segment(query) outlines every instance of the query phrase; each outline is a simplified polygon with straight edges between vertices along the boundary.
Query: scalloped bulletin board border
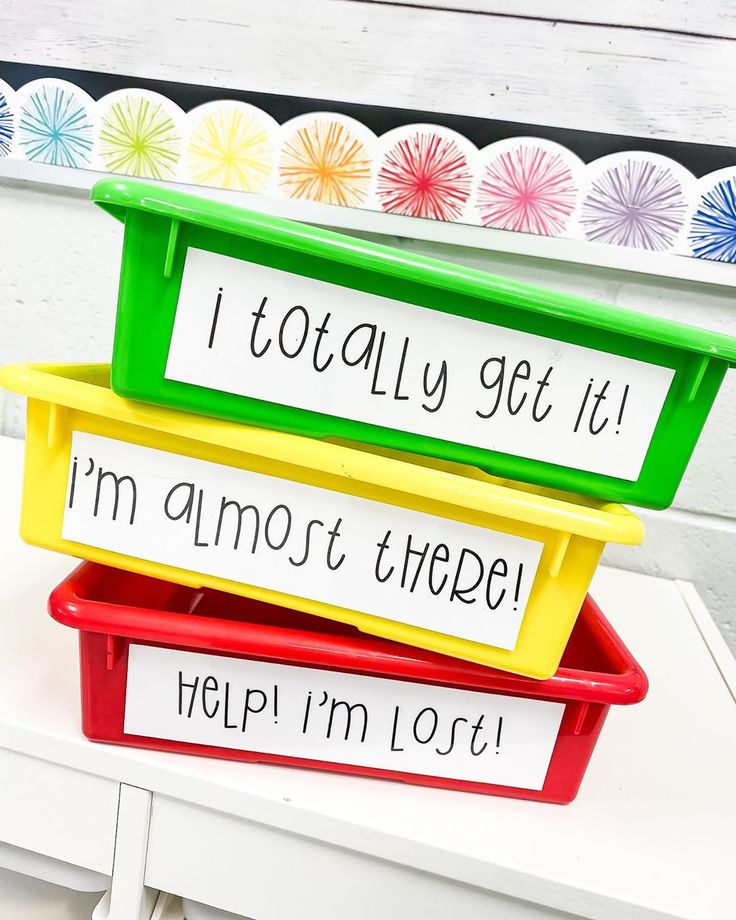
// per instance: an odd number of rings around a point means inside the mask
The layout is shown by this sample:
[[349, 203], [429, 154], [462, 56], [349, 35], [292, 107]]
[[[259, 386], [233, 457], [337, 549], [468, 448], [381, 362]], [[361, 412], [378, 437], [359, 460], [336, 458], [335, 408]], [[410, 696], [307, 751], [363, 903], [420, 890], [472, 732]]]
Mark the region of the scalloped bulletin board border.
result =
[[[68, 177], [60, 184], [88, 185], [92, 181], [68, 182], [69, 170], [95, 176], [101, 172], [146, 177], [250, 197], [241, 203], [258, 208], [265, 202], [300, 205], [296, 215], [288, 207], [281, 207], [285, 215], [340, 225], [329, 217], [336, 209], [405, 218], [401, 226], [455, 225], [529, 242], [536, 238], [575, 241], [625, 258], [601, 259], [617, 268], [657, 254], [736, 264], [736, 149], [672, 141], [587, 132], [454, 115], [265, 94], [0, 61], [0, 173], [32, 177], [37, 166], [47, 180], [57, 172]], [[488, 246], [506, 251], [530, 251], [530, 246]], [[386, 221], [384, 232], [396, 233], [396, 225]], [[424, 238], [446, 239], [440, 234], [420, 233]], [[599, 265], [599, 257], [581, 259]]]

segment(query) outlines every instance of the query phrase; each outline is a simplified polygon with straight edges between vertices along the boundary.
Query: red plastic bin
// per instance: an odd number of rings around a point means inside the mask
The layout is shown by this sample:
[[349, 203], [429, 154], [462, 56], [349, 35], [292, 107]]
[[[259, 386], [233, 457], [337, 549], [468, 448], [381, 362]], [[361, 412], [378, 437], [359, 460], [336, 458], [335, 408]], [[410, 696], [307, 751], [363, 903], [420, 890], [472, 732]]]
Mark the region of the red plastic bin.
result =
[[645, 698], [648, 679], [591, 598], [587, 597], [558, 671], [549, 680], [537, 681], [361, 634], [353, 627], [220, 592], [186, 587], [85, 562], [51, 593], [48, 610], [57, 621], [80, 630], [82, 729], [90, 740], [230, 759], [305, 767], [398, 780], [409, 783], [565, 804], [574, 799], [611, 704], [633, 704]]

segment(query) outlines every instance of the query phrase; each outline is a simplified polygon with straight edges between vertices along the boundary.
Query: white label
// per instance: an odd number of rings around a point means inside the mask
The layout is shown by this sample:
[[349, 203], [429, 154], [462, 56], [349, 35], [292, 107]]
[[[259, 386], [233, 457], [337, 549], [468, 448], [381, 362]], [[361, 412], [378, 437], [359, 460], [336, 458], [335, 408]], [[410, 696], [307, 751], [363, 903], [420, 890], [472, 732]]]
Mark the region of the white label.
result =
[[165, 375], [169, 379], [372, 424], [635, 481], [641, 468], [675, 370], [378, 296], [193, 248], [187, 253]]
[[124, 731], [130, 734], [271, 754], [539, 790], [543, 785], [565, 707], [558, 703], [323, 670], [131, 644], [129, 653]]
[[514, 648], [544, 543], [305, 484], [76, 431], [73, 435], [62, 538], [178, 568], [290, 594], [506, 649]]

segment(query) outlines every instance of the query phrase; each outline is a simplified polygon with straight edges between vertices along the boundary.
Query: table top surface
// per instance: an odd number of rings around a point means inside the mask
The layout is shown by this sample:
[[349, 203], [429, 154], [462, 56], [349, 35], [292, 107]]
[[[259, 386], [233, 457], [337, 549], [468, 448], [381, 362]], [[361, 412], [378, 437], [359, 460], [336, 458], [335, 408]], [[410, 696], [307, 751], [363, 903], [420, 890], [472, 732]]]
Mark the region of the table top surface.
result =
[[602, 920], [673, 917], [691, 920], [730, 920], [734, 915], [733, 873], [736, 862], [736, 716], [734, 663], [690, 585], [604, 568], [597, 573], [591, 592], [650, 677], [650, 694], [642, 704], [612, 708], [577, 799], [568, 806], [548, 805], [291, 768], [246, 764], [90, 743], [80, 732], [77, 639], [74, 631], [53, 622], [46, 612], [47, 594], [74, 566], [74, 560], [22, 544], [18, 534], [23, 443], [0, 437], [0, 473], [4, 486], [0, 507], [0, 580], [6, 600], [0, 612], [0, 746], [24, 753], [494, 891]]

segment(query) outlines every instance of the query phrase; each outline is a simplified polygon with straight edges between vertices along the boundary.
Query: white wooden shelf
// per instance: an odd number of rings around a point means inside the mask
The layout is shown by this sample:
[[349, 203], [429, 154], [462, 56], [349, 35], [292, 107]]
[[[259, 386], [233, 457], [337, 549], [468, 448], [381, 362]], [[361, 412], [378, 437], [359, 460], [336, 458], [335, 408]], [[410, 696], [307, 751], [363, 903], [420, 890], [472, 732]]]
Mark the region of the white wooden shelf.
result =
[[434, 920], [503, 916], [505, 920], [538, 920], [566, 915], [604, 920], [732, 920], [733, 828], [736, 824], [736, 718], [734, 662], [690, 585], [608, 569], [599, 570], [592, 593], [650, 675], [651, 693], [643, 704], [612, 709], [577, 800], [568, 807], [465, 794], [311, 771], [221, 761], [93, 744], [79, 732], [77, 636], [51, 620], [45, 610], [48, 591], [70, 571], [72, 560], [23, 545], [17, 536], [23, 443], [0, 438], [0, 475], [5, 486], [0, 511], [0, 784], [0, 841], [112, 878], [110, 894], [94, 917], [123, 920], [176, 917], [178, 898], [156, 901], [159, 890], [259, 920], [372, 920], [376, 917]]

